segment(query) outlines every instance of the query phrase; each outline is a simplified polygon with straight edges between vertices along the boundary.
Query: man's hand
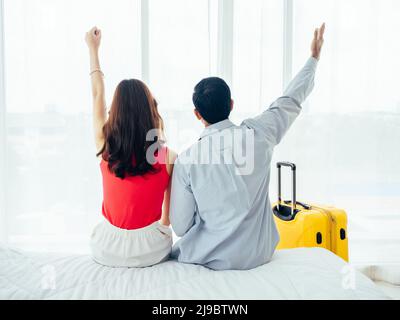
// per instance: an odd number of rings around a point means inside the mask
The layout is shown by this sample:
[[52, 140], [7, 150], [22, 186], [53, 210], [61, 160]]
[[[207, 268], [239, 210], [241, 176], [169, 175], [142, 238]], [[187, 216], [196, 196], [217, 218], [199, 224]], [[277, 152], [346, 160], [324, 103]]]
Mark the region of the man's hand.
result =
[[90, 50], [94, 50], [96, 51], [99, 49], [101, 41], [101, 37], [102, 35], [101, 30], [96, 27], [93, 27], [90, 31], [86, 33], [85, 40]]
[[311, 47], [312, 55], [315, 59], [319, 60], [322, 48], [324, 41], [325, 23], [323, 23], [320, 28], [315, 29], [314, 36]]

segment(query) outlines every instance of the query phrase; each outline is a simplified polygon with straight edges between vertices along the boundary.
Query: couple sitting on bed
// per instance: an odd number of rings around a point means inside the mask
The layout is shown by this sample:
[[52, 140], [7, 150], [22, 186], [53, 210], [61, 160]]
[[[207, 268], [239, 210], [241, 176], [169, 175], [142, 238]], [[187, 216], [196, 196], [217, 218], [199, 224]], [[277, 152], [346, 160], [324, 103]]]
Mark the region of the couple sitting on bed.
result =
[[[313, 87], [316, 68], [322, 46], [325, 26], [321, 25], [315, 32], [312, 44], [312, 55], [304, 67], [288, 86], [282, 97], [278, 99], [263, 113], [256, 117], [246, 120], [238, 127], [228, 119], [234, 106], [229, 86], [220, 78], [205, 78], [195, 87], [193, 96], [194, 114], [204, 125], [205, 129], [195, 144], [178, 156], [163, 143], [163, 121], [159, 113], [155, 99], [147, 86], [141, 80], [124, 80], [117, 86], [110, 111], [107, 115], [103, 78], [98, 53], [102, 35], [99, 29], [93, 28], [85, 36], [90, 51], [94, 132], [103, 182], [103, 204], [102, 209], [105, 220], [94, 229], [91, 239], [92, 254], [95, 261], [105, 266], [118, 267], [143, 267], [155, 265], [171, 258], [183, 263], [198, 264], [216, 270], [242, 270], [251, 269], [269, 262], [280, 239], [275, 225], [268, 194], [271, 158], [274, 149], [301, 111], [301, 105], [310, 93]], [[170, 225], [180, 240], [173, 246]]]

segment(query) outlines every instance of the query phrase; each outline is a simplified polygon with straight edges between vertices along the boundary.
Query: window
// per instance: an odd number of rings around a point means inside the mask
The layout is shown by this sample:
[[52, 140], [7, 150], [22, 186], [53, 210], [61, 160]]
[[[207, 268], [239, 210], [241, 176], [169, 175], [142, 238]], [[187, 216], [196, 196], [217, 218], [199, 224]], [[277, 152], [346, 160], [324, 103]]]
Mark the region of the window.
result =
[[166, 133], [169, 145], [174, 149], [179, 150], [195, 141], [201, 131], [201, 126], [193, 115], [192, 95], [194, 87], [201, 79], [210, 76], [212, 59], [216, 59], [210, 53], [211, 22], [209, 20], [209, 2], [202, 0], [173, 0], [169, 1], [159, 0], [149, 0], [149, 44], [149, 63], [150, 73], [149, 84], [160, 105], [160, 111], [166, 123]]
[[278, 97], [282, 94], [283, 82], [283, 75], [282, 71], [283, 63], [283, 1], [266, 1], [258, 0], [249, 2], [245, 0], [236, 0], [234, 10], [233, 41], [233, 97], [235, 101], [235, 111], [233, 115], [238, 122], [263, 110]]
[[[305, 201], [328, 203], [345, 208], [348, 213], [352, 261], [400, 261], [399, 212], [396, 201], [400, 198], [400, 153], [396, 144], [400, 139], [400, 97], [397, 74], [400, 69], [400, 42], [392, 40], [398, 38], [400, 6], [397, 0], [284, 0], [218, 0], [118, 0], [89, 0], [78, 2], [63, 0], [0, 0], [3, 5], [4, 39], [0, 38], [0, 48], [4, 47], [4, 62], [0, 53], [1, 76], [5, 78], [5, 108], [0, 104], [0, 116], [6, 116], [5, 129], [0, 122], [0, 137], [5, 151], [0, 156], [0, 163], [4, 162], [2, 188], [4, 213], [0, 218], [9, 243], [37, 250], [58, 250], [86, 252], [91, 229], [100, 217], [102, 192], [91, 127], [91, 102], [87, 51], [83, 39], [83, 32], [96, 24], [103, 29], [102, 64], [106, 77], [108, 104], [118, 82], [124, 78], [144, 78], [157, 99], [166, 125], [168, 143], [179, 152], [196, 140], [202, 129], [201, 124], [194, 118], [191, 97], [194, 85], [202, 78], [215, 75], [224, 77], [231, 86], [236, 106], [231, 118], [237, 123], [263, 110], [280, 95], [289, 78], [299, 70], [308, 57], [313, 29], [324, 20], [327, 24], [326, 43], [317, 76], [315, 90], [303, 107], [303, 112], [281, 145], [276, 148], [275, 161], [282, 160], [298, 163], [298, 198]], [[276, 173], [273, 169], [271, 192], [274, 200]]]
[[97, 22], [105, 30], [104, 41], [108, 44], [102, 47], [103, 67], [107, 77], [107, 97], [109, 103], [117, 83], [124, 77], [140, 77], [141, 72], [140, 39], [140, 1], [121, 0], [116, 7], [109, 1], [91, 1], [78, 2], [63, 0], [13, 0], [4, 2], [6, 85], [6, 202], [8, 241], [13, 244], [44, 250], [58, 249], [84, 251], [91, 228], [101, 212], [101, 181], [99, 177], [92, 136], [91, 119], [91, 101], [87, 50], [84, 43], [84, 32]]

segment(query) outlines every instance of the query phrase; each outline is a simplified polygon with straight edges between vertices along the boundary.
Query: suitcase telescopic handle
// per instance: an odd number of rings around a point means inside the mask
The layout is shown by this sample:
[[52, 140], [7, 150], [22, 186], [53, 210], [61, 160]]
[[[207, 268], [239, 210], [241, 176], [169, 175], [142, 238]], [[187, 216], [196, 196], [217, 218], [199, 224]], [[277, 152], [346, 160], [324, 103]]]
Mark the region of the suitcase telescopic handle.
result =
[[286, 162], [279, 162], [277, 163], [278, 173], [278, 208], [277, 206], [278, 211], [280, 210], [280, 206], [282, 202], [282, 187], [281, 180], [282, 182], [281, 171], [282, 167], [287, 167], [291, 168], [292, 174], [292, 216], [294, 216], [296, 208], [296, 165], [292, 163]]

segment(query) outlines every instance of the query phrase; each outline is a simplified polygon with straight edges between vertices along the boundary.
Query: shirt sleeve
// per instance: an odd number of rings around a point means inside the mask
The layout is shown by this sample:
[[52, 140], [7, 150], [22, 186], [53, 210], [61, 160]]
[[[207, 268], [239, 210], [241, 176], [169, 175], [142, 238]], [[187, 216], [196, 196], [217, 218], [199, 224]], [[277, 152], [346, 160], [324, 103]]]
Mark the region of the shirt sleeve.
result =
[[180, 162], [179, 156], [175, 163], [173, 172], [170, 205], [170, 219], [172, 228], [178, 237], [181, 237], [187, 233], [194, 223], [196, 204], [189, 180], [189, 176], [186, 170], [185, 165]]
[[291, 82], [285, 91], [283, 96], [279, 98], [262, 114], [254, 118], [245, 120], [243, 124], [259, 132], [263, 133], [265, 137], [271, 145], [275, 146], [279, 143], [301, 111], [301, 104], [303, 103], [314, 88], [314, 81], [318, 60], [314, 58], [310, 58], [302, 69]]

